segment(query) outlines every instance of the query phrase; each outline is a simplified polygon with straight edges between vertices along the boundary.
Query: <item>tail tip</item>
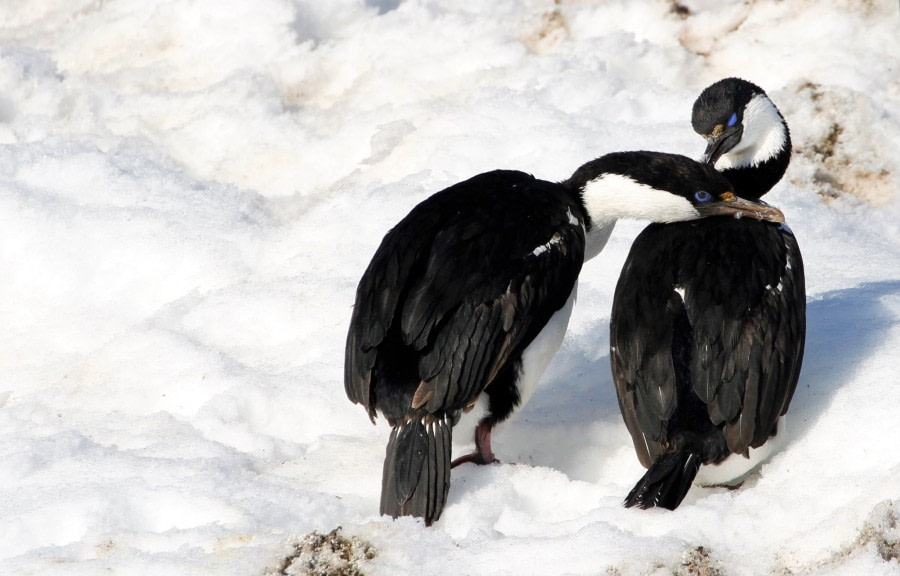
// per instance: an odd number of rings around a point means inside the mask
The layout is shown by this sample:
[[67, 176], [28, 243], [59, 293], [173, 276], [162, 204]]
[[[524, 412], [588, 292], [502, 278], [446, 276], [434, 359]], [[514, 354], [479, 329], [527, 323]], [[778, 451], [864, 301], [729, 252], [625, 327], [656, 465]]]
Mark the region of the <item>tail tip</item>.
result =
[[624, 507], [646, 509], [657, 507], [674, 510], [679, 506], [688, 492], [699, 469], [701, 463], [699, 455], [688, 452], [674, 452], [661, 455], [657, 459], [629, 493], [623, 502]]
[[428, 423], [418, 420], [402, 424], [393, 430], [387, 447], [383, 474], [380, 513], [391, 517], [410, 516], [422, 518], [426, 526], [430, 526], [440, 518], [449, 491], [450, 471], [451, 427], [445, 419], [439, 419]]

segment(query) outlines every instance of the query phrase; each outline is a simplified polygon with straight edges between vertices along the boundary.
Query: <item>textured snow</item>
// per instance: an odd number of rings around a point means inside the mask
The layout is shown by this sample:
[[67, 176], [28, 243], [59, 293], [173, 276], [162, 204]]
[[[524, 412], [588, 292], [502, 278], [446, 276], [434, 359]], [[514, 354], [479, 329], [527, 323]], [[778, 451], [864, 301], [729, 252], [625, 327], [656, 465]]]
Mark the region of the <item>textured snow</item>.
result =
[[[898, 574], [900, 475], [900, 194], [900, 6], [889, 0], [499, 0], [481, 3], [452, 0], [159, 0], [33, 0], [0, 4], [0, 552], [2, 574], [263, 574], [275, 571], [308, 533], [334, 530], [371, 543], [378, 554], [359, 563], [364, 574], [673, 574], [705, 561], [724, 574]], [[493, 436], [499, 465], [455, 468], [445, 515], [431, 529], [408, 517], [395, 521], [377, 516], [386, 424], [373, 425], [343, 392], [343, 347], [356, 284], [383, 235], [418, 202], [441, 188], [491, 168], [521, 169], [550, 180], [563, 179], [585, 161], [616, 150], [651, 149], [701, 156], [705, 142], [690, 130], [690, 105], [705, 85], [732, 74], [763, 85], [788, 120], [796, 151], [786, 178], [765, 198], [783, 210], [804, 251], [809, 299], [808, 347], [783, 449], [737, 490], [695, 487], [676, 512], [625, 510], [620, 503], [642, 472], [619, 414], [608, 363], [608, 319], [616, 277], [640, 223], [622, 222], [601, 255], [585, 264], [572, 319], [563, 344], [526, 409]]]

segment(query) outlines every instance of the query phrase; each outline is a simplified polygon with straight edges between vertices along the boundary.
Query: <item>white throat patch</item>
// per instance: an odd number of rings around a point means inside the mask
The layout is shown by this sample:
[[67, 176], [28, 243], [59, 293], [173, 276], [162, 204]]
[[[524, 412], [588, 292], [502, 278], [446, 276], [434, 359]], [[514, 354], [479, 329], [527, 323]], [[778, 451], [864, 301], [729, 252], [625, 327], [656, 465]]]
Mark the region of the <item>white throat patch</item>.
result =
[[774, 157], [784, 148], [787, 138], [786, 127], [776, 108], [769, 98], [763, 94], [758, 94], [752, 98], [745, 108], [743, 119], [743, 134], [740, 142], [728, 152], [724, 154], [716, 161], [715, 168], [720, 171], [727, 169], [758, 165]]

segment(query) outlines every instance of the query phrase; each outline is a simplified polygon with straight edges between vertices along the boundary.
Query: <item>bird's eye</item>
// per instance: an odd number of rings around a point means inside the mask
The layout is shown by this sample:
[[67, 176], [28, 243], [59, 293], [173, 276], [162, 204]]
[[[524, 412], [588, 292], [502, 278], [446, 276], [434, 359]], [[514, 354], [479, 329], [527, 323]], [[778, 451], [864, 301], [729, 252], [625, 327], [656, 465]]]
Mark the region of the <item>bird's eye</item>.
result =
[[712, 195], [706, 191], [701, 190], [694, 193], [694, 197], [698, 202], [703, 203], [709, 202], [712, 198]]
[[732, 113], [727, 123], [727, 126], [730, 127], [734, 126], [737, 122], [737, 118], [736, 113]]

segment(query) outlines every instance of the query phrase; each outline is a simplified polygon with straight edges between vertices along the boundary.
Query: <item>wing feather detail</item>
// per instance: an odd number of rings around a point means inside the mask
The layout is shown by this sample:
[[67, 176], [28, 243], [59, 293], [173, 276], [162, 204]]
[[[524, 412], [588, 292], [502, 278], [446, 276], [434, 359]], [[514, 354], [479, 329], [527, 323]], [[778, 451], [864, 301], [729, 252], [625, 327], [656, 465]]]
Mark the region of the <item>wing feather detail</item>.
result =
[[[421, 411], [436, 415], [458, 411], [470, 406], [489, 383], [529, 344], [558, 309], [563, 307], [574, 287], [583, 262], [585, 235], [583, 223], [570, 215], [584, 212], [570, 192], [560, 185], [541, 181], [521, 172], [497, 171], [479, 176], [442, 191], [419, 205], [385, 237], [358, 287], [345, 355], [345, 388], [350, 399], [365, 406], [372, 417], [381, 409], [391, 421], [409, 417]], [[541, 218], [531, 226], [536, 214]]]
[[647, 466], [663, 451], [671, 426], [683, 426], [685, 415], [672, 416], [689, 391], [705, 406], [710, 423], [722, 427], [730, 450], [738, 454], [763, 444], [774, 432], [778, 418], [786, 412], [799, 377], [805, 339], [805, 283], [802, 260], [796, 240], [788, 228], [730, 219], [709, 219], [700, 226], [690, 223], [649, 226], [635, 239], [616, 288], [611, 319], [611, 363], [620, 407], [640, 460]]

